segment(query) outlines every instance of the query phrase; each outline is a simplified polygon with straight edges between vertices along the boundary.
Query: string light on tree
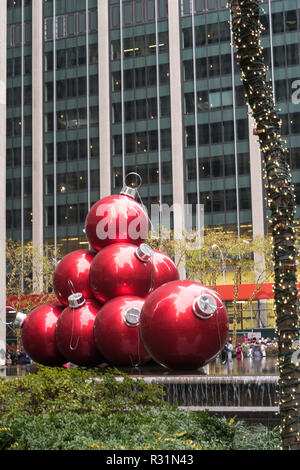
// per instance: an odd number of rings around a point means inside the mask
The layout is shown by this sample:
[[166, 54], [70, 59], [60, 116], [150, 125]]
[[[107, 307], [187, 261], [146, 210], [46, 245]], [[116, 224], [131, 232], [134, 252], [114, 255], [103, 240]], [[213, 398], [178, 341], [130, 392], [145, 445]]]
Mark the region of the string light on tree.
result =
[[282, 445], [283, 449], [300, 449], [300, 412], [299, 408], [300, 390], [300, 373], [299, 362], [291, 360], [295, 355], [295, 348], [299, 348], [299, 334], [298, 297], [296, 268], [295, 223], [296, 201], [290, 168], [287, 163], [287, 149], [281, 137], [282, 122], [275, 107], [273, 89], [267, 82], [267, 68], [264, 63], [263, 52], [260, 39], [260, 35], [263, 28], [259, 20], [260, 10], [260, 0], [231, 0], [232, 22], [232, 29], [244, 86], [249, 104], [256, 123], [256, 129], [254, 133], [258, 136], [261, 149], [264, 155], [264, 176], [268, 207], [272, 213], [269, 221], [274, 243], [273, 250], [275, 280], [274, 285], [275, 306], [277, 322], [276, 332], [278, 336], [279, 350], [279, 369], [280, 375], [279, 386]]

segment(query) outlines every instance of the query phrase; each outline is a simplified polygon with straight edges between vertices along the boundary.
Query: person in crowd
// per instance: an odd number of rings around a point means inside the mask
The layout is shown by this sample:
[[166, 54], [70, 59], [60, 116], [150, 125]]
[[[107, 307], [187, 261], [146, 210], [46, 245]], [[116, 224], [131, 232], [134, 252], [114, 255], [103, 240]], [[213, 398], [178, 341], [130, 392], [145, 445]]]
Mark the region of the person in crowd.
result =
[[229, 339], [227, 345], [227, 351], [228, 349], [227, 358], [228, 362], [232, 362], [232, 358], [233, 348], [232, 341], [233, 340]]
[[8, 353], [6, 357], [6, 366], [11, 366], [12, 364], [12, 359], [10, 354]]
[[243, 359], [243, 353], [242, 346], [240, 345], [238, 345], [236, 349], [236, 358], [239, 362], [240, 361]]
[[261, 360], [263, 356], [262, 357], [262, 352], [261, 347], [258, 341], [254, 343], [252, 350], [252, 356], [254, 360]]
[[262, 351], [262, 356], [263, 358], [266, 357], [266, 346], [264, 341], [261, 341], [260, 343], [261, 353]]
[[30, 371], [31, 359], [28, 354], [25, 354], [25, 358], [26, 372], [29, 373]]
[[221, 352], [221, 361], [223, 365], [226, 364], [227, 360], [228, 349], [227, 348], [227, 344], [226, 342]]

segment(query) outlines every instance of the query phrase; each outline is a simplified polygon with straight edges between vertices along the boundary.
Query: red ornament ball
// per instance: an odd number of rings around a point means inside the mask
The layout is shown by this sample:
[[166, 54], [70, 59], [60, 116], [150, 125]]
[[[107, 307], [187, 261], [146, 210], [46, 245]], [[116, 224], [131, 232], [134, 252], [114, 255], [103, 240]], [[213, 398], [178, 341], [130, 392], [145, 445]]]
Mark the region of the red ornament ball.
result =
[[155, 272], [155, 281], [154, 290], [163, 284], [177, 280], [180, 278], [178, 270], [174, 262], [169, 256], [164, 253], [157, 250], [153, 250], [154, 252], [153, 257], [153, 261]]
[[155, 275], [153, 265], [153, 251], [148, 245], [143, 244], [138, 247], [136, 245], [124, 243], [118, 243], [108, 246], [101, 250], [95, 257], [91, 266], [90, 273], [90, 285], [93, 293], [96, 299], [103, 304], [107, 301], [116, 297], [128, 295], [140, 297], [145, 297], [154, 285], [155, 279]]
[[95, 254], [87, 250], [77, 250], [70, 253], [63, 257], [56, 267], [53, 278], [53, 283], [54, 291], [58, 299], [64, 306], [69, 306], [68, 297], [75, 292], [81, 292], [85, 299], [91, 299], [93, 296], [89, 283], [90, 266], [94, 258]]
[[60, 352], [64, 357], [67, 362], [71, 362], [80, 366], [95, 366], [104, 362], [103, 358], [96, 347], [94, 340], [93, 331], [95, 319], [101, 307], [97, 301], [93, 300], [85, 300], [80, 293], [70, 296], [70, 303], [69, 307], [65, 308], [59, 318], [56, 328], [56, 338], [57, 346]]
[[145, 241], [148, 237], [149, 223], [148, 216], [142, 205], [137, 202], [134, 198], [126, 195], [121, 194], [119, 195], [112, 195], [102, 199], [94, 204], [90, 210], [86, 218], [85, 229], [86, 235], [91, 246], [97, 251], [106, 246], [118, 242], [131, 243], [139, 245]]
[[142, 342], [153, 359], [160, 364], [170, 369], [187, 370], [198, 369], [212, 360], [224, 346], [228, 333], [229, 324], [225, 306], [218, 294], [212, 290], [196, 282], [188, 281], [174, 281], [160, 287], [149, 295], [145, 302], [141, 313], [140, 324], [140, 331]]
[[21, 336], [24, 349], [33, 361], [46, 366], [60, 366], [65, 362], [63, 357], [59, 351], [56, 344], [55, 333], [56, 326], [58, 319], [64, 308], [63, 306], [52, 303], [48, 303], [37, 307], [26, 317], [21, 325]]
[[140, 313], [144, 303], [144, 299], [130, 296], [118, 297], [107, 302], [100, 310], [96, 318], [94, 328], [94, 336], [96, 345], [101, 354], [110, 362], [118, 366], [133, 366], [143, 364], [150, 360], [150, 356], [145, 349], [140, 339], [139, 330], [139, 323]]

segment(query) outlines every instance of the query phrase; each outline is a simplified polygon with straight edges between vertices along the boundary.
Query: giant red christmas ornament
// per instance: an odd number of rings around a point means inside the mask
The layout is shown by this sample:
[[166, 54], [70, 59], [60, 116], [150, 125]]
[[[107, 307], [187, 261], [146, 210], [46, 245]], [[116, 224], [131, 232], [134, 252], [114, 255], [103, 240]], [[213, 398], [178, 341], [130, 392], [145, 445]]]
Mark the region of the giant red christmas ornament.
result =
[[93, 205], [88, 214], [86, 219], [85, 228], [86, 235], [92, 247], [98, 252], [103, 247], [118, 242], [127, 242], [139, 245], [145, 241], [148, 237], [149, 223], [148, 216], [143, 206], [135, 200], [136, 189], [125, 186], [120, 195], [112, 195], [104, 198]]
[[164, 284], [172, 281], [179, 280], [179, 273], [177, 268], [174, 262], [169, 256], [164, 253], [157, 250], [153, 250], [154, 254], [153, 255], [153, 261], [155, 272], [155, 282], [154, 289], [155, 289]]
[[46, 366], [60, 366], [65, 362], [64, 358], [59, 351], [56, 344], [55, 331], [57, 321], [64, 308], [63, 306], [52, 303], [37, 306], [28, 316], [20, 312], [16, 316], [15, 326], [21, 327], [21, 336], [24, 349], [33, 361]]
[[94, 328], [94, 336], [96, 345], [103, 356], [110, 362], [118, 366], [131, 366], [140, 365], [151, 359], [140, 340], [139, 331], [139, 322], [141, 310], [144, 303], [144, 299], [130, 296], [118, 297], [107, 302], [100, 310], [96, 318]]
[[55, 270], [53, 278], [53, 285], [55, 293], [62, 305], [69, 306], [68, 298], [73, 292], [82, 293], [85, 299], [91, 299], [93, 296], [89, 283], [89, 279], [90, 267], [95, 255], [95, 254], [87, 250], [77, 250], [66, 255], [58, 264]]
[[64, 357], [68, 361], [81, 366], [95, 366], [102, 363], [103, 359], [96, 346], [94, 340], [93, 331], [95, 319], [98, 312], [101, 307], [97, 301], [93, 300], [85, 300], [81, 293], [75, 293], [69, 297], [69, 307], [65, 308], [58, 319], [56, 327], [56, 338], [57, 346], [60, 352]]
[[217, 293], [196, 282], [188, 281], [175, 281], [163, 285], [148, 296], [142, 309], [140, 321], [140, 332], [142, 341], [145, 347], [154, 360], [167, 368], [184, 370], [195, 369], [203, 366], [214, 358], [224, 346], [228, 333], [228, 317], [224, 304]]
[[90, 286], [95, 297], [99, 302], [104, 303], [114, 297], [128, 295], [140, 297], [145, 297], [154, 285], [155, 279], [155, 272], [153, 266], [153, 251], [147, 244], [141, 244], [138, 248], [136, 245], [125, 243], [115, 243], [104, 248], [96, 255], [91, 266], [90, 273]]

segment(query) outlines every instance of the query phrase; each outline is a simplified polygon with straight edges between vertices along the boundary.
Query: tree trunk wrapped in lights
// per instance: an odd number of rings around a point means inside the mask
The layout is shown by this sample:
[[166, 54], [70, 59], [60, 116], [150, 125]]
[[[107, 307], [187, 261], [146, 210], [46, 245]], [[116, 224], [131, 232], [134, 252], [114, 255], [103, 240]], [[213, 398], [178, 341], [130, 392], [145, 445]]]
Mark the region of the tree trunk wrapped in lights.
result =
[[231, 0], [232, 24], [232, 29], [237, 52], [237, 58], [240, 64], [243, 82], [246, 91], [249, 104], [256, 122], [256, 135], [258, 135], [265, 162], [264, 169], [268, 199], [268, 204], [271, 211], [271, 227], [274, 245], [273, 253], [274, 263], [274, 286], [278, 341], [279, 347], [279, 369], [280, 373], [279, 388], [282, 446], [284, 450], [292, 449], [300, 450], [300, 378], [299, 335], [298, 298], [296, 266], [295, 227], [295, 198], [290, 169], [286, 159], [287, 151], [281, 139], [281, 122], [275, 107], [272, 88], [267, 82], [267, 68], [265, 68], [260, 39], [259, 0]]

